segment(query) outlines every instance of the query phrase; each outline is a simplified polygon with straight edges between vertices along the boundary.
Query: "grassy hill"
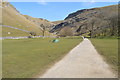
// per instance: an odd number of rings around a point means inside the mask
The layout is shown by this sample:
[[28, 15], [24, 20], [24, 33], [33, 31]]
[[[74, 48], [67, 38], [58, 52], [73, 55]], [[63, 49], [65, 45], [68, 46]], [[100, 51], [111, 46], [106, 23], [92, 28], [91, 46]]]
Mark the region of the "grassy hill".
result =
[[[48, 21], [43, 19], [42, 20], [38, 18], [39, 19], [36, 18], [28, 17], [32, 19], [30, 19], [26, 18], [29, 16], [23, 16], [25, 15], [20, 14], [20, 12], [16, 10], [16, 8], [14, 6], [7, 2], [3, 2], [2, 5], [2, 7], [1, 6], [0, 8], [2, 8], [2, 13], [3, 13], [2, 18], [2, 22], [3, 20], [2, 25], [6, 25], [19, 28], [20, 29], [26, 30], [32, 32], [34, 32], [38, 35], [42, 35], [42, 29], [40, 25], [37, 25], [40, 24], [47, 24], [49, 26], [52, 24]], [[17, 34], [20, 36], [24, 36], [26, 35], [23, 35], [27, 33], [15, 30], [9, 28], [9, 31], [8, 29], [8, 28], [3, 28], [3, 36], [9, 36], [4, 33], [8, 31], [11, 32], [15, 32], [13, 33]], [[35, 21], [36, 22], [33, 21], [34, 19]], [[22, 35], [20, 35], [18, 34], [21, 34]], [[38, 24], [36, 24], [37, 22]], [[22, 34], [20, 33], [24, 33]]]
[[51, 23], [58, 24], [59, 24], [63, 22], [65, 20], [60, 20], [58, 21], [54, 21]]
[[25, 18], [29, 20], [37, 25], [41, 27], [40, 25], [42, 24], [47, 27], [45, 28], [49, 31], [53, 26], [55, 24], [45, 19], [40, 18], [36, 18], [26, 15], [22, 15], [26, 17]]
[[[12, 28], [6, 27], [2, 27], [2, 36], [6, 37], [9, 36], [15, 37], [22, 36], [28, 36], [29, 34], [29, 33], [18, 30]], [[8, 34], [9, 33], [11, 34]]]

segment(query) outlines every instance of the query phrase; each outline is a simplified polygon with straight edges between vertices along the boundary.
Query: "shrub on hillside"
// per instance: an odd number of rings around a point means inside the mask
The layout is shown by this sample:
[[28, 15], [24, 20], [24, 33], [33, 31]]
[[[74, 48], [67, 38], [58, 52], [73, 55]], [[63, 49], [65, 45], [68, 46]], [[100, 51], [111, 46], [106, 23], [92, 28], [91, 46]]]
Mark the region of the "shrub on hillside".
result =
[[65, 28], [61, 29], [60, 33], [59, 31], [60, 36], [64, 37], [69, 36], [73, 36], [73, 31], [71, 27], [63, 27]]
[[37, 33], [33, 32], [28, 33], [33, 36], [36, 36], [36, 34]]

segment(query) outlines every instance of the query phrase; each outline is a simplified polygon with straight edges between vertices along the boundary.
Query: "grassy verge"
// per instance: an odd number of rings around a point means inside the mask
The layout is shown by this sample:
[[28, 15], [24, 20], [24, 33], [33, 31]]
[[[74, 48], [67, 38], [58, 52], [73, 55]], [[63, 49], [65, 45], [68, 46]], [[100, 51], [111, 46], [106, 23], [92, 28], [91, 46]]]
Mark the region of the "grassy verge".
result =
[[3, 78], [30, 78], [42, 73], [43, 73], [44, 70], [51, 66], [51, 64], [52, 64], [63, 57], [66, 54], [82, 40], [81, 38], [70, 38], [72, 39], [64, 38], [60, 38], [60, 42], [56, 43], [54, 43], [50, 42], [54, 39], [50, 38], [41, 39], [43, 38], [37, 38], [39, 39], [28, 39], [12, 40], [3, 40]]
[[97, 50], [104, 58], [111, 66], [115, 72], [118, 72], [118, 40], [116, 39], [112, 39], [114, 38], [110, 39], [109, 38], [107, 39], [103, 39], [105, 38], [101, 39], [90, 39]]

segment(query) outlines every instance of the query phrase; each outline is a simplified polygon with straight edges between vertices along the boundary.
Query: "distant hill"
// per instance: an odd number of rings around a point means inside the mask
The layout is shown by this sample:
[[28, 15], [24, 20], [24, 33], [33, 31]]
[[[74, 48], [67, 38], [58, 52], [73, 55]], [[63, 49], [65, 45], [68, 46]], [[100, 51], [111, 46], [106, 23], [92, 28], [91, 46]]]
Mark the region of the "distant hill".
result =
[[46, 27], [48, 31], [52, 29], [50, 28], [53, 28], [53, 24], [54, 26], [55, 24], [45, 19], [39, 18], [34, 18], [30, 16], [26, 15], [24, 15], [26, 18], [27, 19], [34, 23], [40, 27], [42, 27], [39, 25], [43, 24], [45, 27], [46, 25]]
[[[1, 7], [0, 5], [0, 8], [2, 8], [2, 14], [3, 12], [2, 19], [2, 25], [4, 25], [15, 27], [21, 29], [26, 30], [30, 32], [34, 32], [38, 35], [42, 35], [42, 27], [39, 25], [41, 24], [45, 25], [47, 27], [52, 26], [52, 23], [46, 20], [38, 18], [33, 18], [29, 16], [25, 15], [23, 15], [12, 5], [8, 2], [3, 2]], [[9, 27], [5, 27], [3, 26], [2, 30], [3, 32], [3, 36], [29, 36], [29, 33], [23, 31], [17, 30], [12, 28], [12, 29]], [[8, 34], [8, 32], [11, 32], [11, 34]], [[12, 35], [15, 34], [17, 35]]]
[[[68, 28], [68, 30], [71, 30], [73, 33], [73, 35], [79, 35], [86, 34], [91, 35], [91, 33], [93, 37], [100, 36], [117, 36], [118, 29], [117, 26], [118, 9], [118, 5], [110, 5], [112, 6], [108, 6], [97, 8], [87, 9], [79, 10], [75, 12], [68, 15], [65, 19], [65, 20], [55, 26], [51, 31], [52, 32], [54, 32], [60, 35], [61, 33], [66, 31], [67, 29], [65, 30], [65, 28]], [[71, 29], [69, 29], [70, 27]]]
[[60, 20], [58, 21], [54, 21], [51, 23], [58, 24], [59, 24], [63, 22], [65, 20]]

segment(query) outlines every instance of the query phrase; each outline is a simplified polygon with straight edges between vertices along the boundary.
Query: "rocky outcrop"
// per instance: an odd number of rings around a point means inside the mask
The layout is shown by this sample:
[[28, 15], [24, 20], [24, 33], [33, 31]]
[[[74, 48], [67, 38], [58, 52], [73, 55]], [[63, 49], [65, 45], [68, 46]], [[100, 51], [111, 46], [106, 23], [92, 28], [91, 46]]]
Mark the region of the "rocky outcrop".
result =
[[[76, 36], [76, 34], [79, 35], [86, 33], [89, 33], [91, 30], [92, 28], [94, 32], [97, 32], [94, 34], [99, 34], [103, 33], [104, 30], [106, 30], [109, 34], [108, 30], [109, 31], [110, 28], [111, 30], [112, 26], [111, 27], [110, 23], [112, 19], [112, 18], [116, 18], [118, 15], [118, 5], [113, 5], [111, 6], [107, 6], [98, 8], [86, 9], [80, 10], [76, 12], [70, 14], [66, 17], [64, 21], [56, 25], [51, 31], [52, 32], [57, 32], [59, 35], [59, 31], [63, 28], [66, 27], [70, 27], [75, 31], [73, 31]], [[107, 34], [106, 32], [105, 34]]]

